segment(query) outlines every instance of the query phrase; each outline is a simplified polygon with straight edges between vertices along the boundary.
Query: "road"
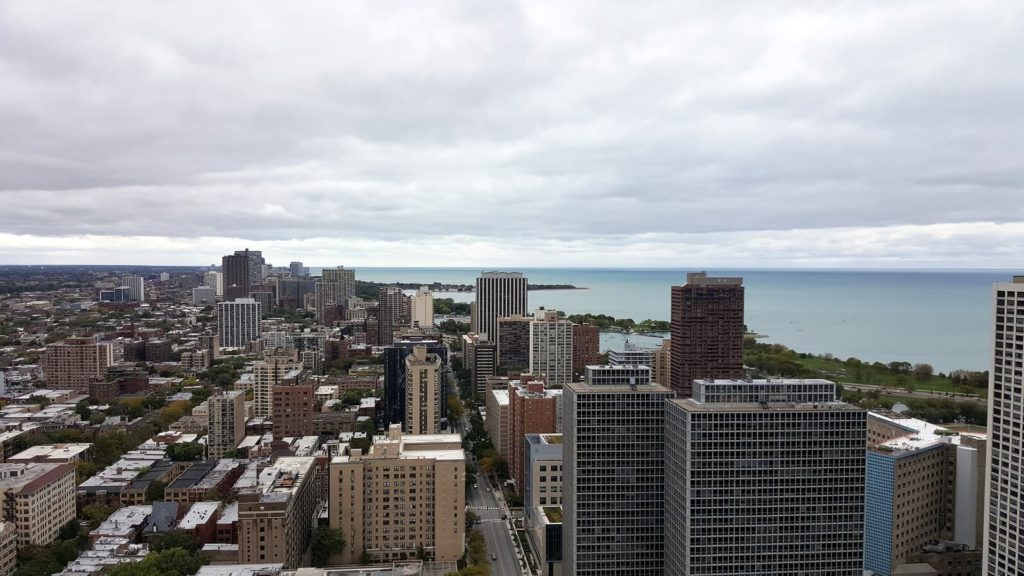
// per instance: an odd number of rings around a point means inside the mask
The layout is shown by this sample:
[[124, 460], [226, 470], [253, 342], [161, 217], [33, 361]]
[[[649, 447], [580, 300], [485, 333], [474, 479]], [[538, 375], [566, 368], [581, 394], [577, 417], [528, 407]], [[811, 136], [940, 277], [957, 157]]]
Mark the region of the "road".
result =
[[936, 392], [921, 390], [916, 390], [912, 392], [908, 392], [902, 389], [888, 388], [873, 385], [853, 384], [847, 384], [842, 384], [844, 389], [855, 390], [866, 393], [871, 392], [878, 392], [885, 395], [897, 397], [924, 399], [946, 399], [960, 401], [970, 401], [982, 404], [987, 404], [987, 399], [964, 395], [952, 396], [947, 395], [941, 392]]
[[[468, 508], [474, 512], [480, 519], [477, 529], [484, 535], [489, 555], [495, 556], [496, 560], [492, 559], [490, 574], [494, 576], [524, 576], [516, 547], [509, 532], [507, 520], [502, 520], [502, 516], [509, 517], [509, 512], [504, 502], [496, 497], [500, 492], [486, 475], [477, 473], [477, 487], [469, 490], [466, 503]], [[468, 416], [464, 414], [458, 421], [459, 432], [464, 435], [469, 428]], [[473, 460], [472, 454], [467, 453], [466, 458]]]

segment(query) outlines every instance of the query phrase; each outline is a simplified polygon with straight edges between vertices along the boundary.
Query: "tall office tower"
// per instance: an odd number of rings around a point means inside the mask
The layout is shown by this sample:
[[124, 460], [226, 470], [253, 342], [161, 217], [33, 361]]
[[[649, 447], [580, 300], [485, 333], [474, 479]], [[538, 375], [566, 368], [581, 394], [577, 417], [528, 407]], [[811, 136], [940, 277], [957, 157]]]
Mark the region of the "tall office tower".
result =
[[411, 298], [411, 306], [412, 326], [426, 327], [433, 327], [433, 298], [432, 293], [427, 286], [422, 286]]
[[261, 251], [252, 251], [245, 249], [246, 250], [234, 252], [237, 255], [245, 255], [248, 259], [248, 266], [250, 286], [254, 287], [262, 284], [267, 275], [266, 272], [266, 263], [262, 255]]
[[665, 405], [675, 394], [669, 389], [659, 385], [635, 386], [594, 386], [583, 383], [569, 383], [564, 388], [563, 455], [564, 462], [563, 525], [563, 573], [584, 576], [610, 575], [623, 576], [661, 574], [664, 566]]
[[511, 478], [515, 481], [515, 491], [522, 495], [525, 484], [524, 450], [524, 436], [528, 434], [550, 434], [560, 432], [562, 399], [562, 389], [545, 389], [543, 382], [510, 382], [507, 392], [509, 400], [508, 417], [508, 445], [506, 455], [509, 466]]
[[341, 296], [342, 292], [342, 287], [338, 282], [316, 281], [314, 292], [316, 301], [316, 314], [317, 322], [324, 325], [330, 325], [339, 320], [343, 319], [339, 313], [339, 308], [344, 305], [344, 300]]
[[297, 377], [302, 371], [302, 364], [291, 355], [280, 355], [278, 356], [268, 356], [264, 360], [255, 362], [253, 366], [253, 409], [255, 417], [268, 418], [273, 417], [274, 397], [274, 387], [281, 383], [285, 379]]
[[319, 504], [316, 489], [315, 457], [279, 457], [272, 466], [261, 469], [255, 482], [244, 487], [238, 494], [238, 564], [266, 564], [277, 563], [289, 568], [300, 566], [303, 555], [308, 546], [313, 525], [312, 520]]
[[625, 365], [593, 365], [585, 367], [584, 380], [587, 384], [596, 386], [615, 385], [619, 386], [642, 385], [652, 384], [652, 372], [649, 366]]
[[464, 367], [470, 370], [471, 378], [475, 394], [480, 398], [486, 393], [486, 378], [497, 375], [496, 368], [497, 346], [493, 343], [481, 338], [474, 333], [463, 335], [462, 343]]
[[1015, 275], [1010, 283], [996, 283], [993, 289], [995, 325], [993, 359], [988, 398], [988, 416], [990, 439], [988, 454], [989, 475], [986, 490], [986, 523], [984, 535], [984, 560], [988, 576], [1010, 576], [1024, 573], [1024, 555], [1020, 552], [1024, 544], [1024, 497], [1020, 490], [1020, 454], [1024, 449], [1024, 407], [1021, 402], [1022, 386], [1020, 359], [1024, 354], [1024, 337], [1018, 324], [1024, 324], [1024, 276]]
[[652, 366], [653, 372], [652, 377], [654, 382], [666, 385], [670, 382], [671, 368], [671, 339], [663, 339], [660, 347], [652, 350], [654, 366]]
[[220, 339], [222, 347], [244, 347], [250, 342], [259, 338], [261, 329], [260, 323], [262, 312], [260, 303], [251, 298], [240, 298], [233, 301], [217, 303], [218, 316], [217, 320]]
[[598, 326], [587, 324], [573, 324], [573, 372], [576, 379], [583, 374], [585, 366], [590, 365], [597, 365], [600, 361], [600, 353], [599, 349], [600, 337], [600, 330]]
[[203, 285], [208, 287], [215, 288], [217, 296], [224, 296], [224, 283], [223, 281], [224, 277], [222, 272], [210, 271], [203, 274]]
[[503, 374], [528, 371], [529, 365], [530, 343], [530, 327], [533, 317], [529, 316], [516, 315], [511, 317], [498, 319], [498, 336], [497, 340], [498, 350], [498, 373]]
[[739, 378], [743, 376], [742, 351], [744, 328], [744, 291], [741, 278], [723, 277], [708, 277], [706, 273], [687, 273], [687, 283], [683, 286], [673, 286], [671, 290], [671, 387], [682, 399], [690, 396], [694, 379]]
[[[330, 464], [328, 497], [330, 526], [341, 531], [346, 543], [338, 562], [349, 565], [358, 562], [364, 552], [373, 563], [388, 563], [415, 557], [420, 550], [436, 561], [453, 562], [461, 557], [465, 548], [465, 456], [459, 434], [425, 435], [403, 435], [399, 425], [392, 424], [387, 437], [377, 436], [366, 453], [356, 447], [346, 456], [333, 457]], [[367, 494], [382, 494], [386, 491], [388, 496], [370, 498]]]
[[[442, 399], [447, 399], [449, 386], [447, 376], [448, 372], [447, 368], [448, 362], [447, 348], [442, 342], [417, 338], [397, 341], [384, 349], [384, 418], [386, 423], [391, 424], [404, 422], [406, 414], [407, 378], [406, 358], [412, 351], [415, 346], [420, 345], [426, 346], [427, 353], [436, 356], [441, 359], [443, 367], [440, 374]], [[447, 401], [442, 401], [442, 417], [446, 417]]]
[[892, 418], [870, 412], [867, 421], [868, 447], [866, 465], [866, 492], [864, 568], [879, 576], [916, 573], [911, 570], [927, 563], [940, 574], [950, 574], [946, 567], [952, 565], [960, 568], [956, 573], [981, 574], [985, 474], [984, 459], [986, 444], [984, 437], [967, 433], [958, 433], [924, 421], [911, 418]]
[[558, 311], [541, 309], [536, 312], [530, 326], [530, 359], [529, 366], [531, 374], [546, 375], [548, 383], [554, 385], [562, 385], [572, 381], [573, 353], [573, 323], [559, 316]]
[[145, 302], [145, 282], [143, 277], [139, 276], [130, 275], [122, 277], [122, 285], [127, 286], [129, 289], [128, 297], [130, 301], [141, 302]]
[[75, 491], [75, 462], [55, 463], [0, 463], [0, 499], [4, 504], [0, 510], [4, 522], [14, 523], [17, 528], [16, 542], [18, 549], [30, 545], [44, 546], [56, 540], [62, 528], [69, 522], [75, 519], [76, 510]]
[[288, 372], [281, 379], [272, 389], [273, 396], [272, 417], [274, 438], [296, 437], [312, 435], [316, 435], [314, 423], [315, 402], [314, 395], [316, 386], [305, 370], [296, 369]]
[[216, 304], [216, 290], [214, 287], [206, 286], [192, 288], [192, 305], [204, 307], [207, 306], [212, 306]]
[[223, 297], [225, 301], [233, 301], [239, 298], [247, 298], [253, 286], [250, 273], [250, 259], [247, 253], [236, 253], [232, 255], [227, 255], [222, 258], [222, 271]]
[[278, 280], [277, 289], [277, 307], [289, 310], [299, 310], [304, 308], [305, 302], [305, 296], [308, 294], [315, 294], [316, 285], [319, 281], [314, 278], [299, 277], [297, 278], [282, 278]]
[[289, 272], [292, 277], [299, 277], [304, 276], [304, 272], [305, 268], [302, 262], [298, 261], [292, 261], [289, 265]]
[[98, 343], [90, 338], [67, 338], [61, 342], [46, 346], [43, 362], [44, 375], [47, 386], [54, 389], [69, 389], [88, 394], [90, 383], [103, 381], [106, 377], [106, 371], [113, 363], [113, 349], [109, 343]]
[[440, 381], [442, 366], [441, 359], [436, 354], [428, 354], [426, 345], [416, 345], [405, 359], [406, 369], [406, 413], [403, 429], [407, 434], [436, 434], [440, 431], [441, 407], [442, 401]]
[[528, 281], [520, 272], [484, 272], [476, 279], [476, 308], [473, 320], [472, 331], [491, 340], [495, 339], [498, 327], [498, 319], [518, 315], [528, 315]]
[[245, 393], [240, 391], [223, 391], [210, 396], [208, 400], [208, 438], [207, 445], [210, 459], [229, 458], [234, 456], [235, 449], [245, 436]]
[[866, 411], [836, 400], [835, 384], [824, 380], [695, 380], [691, 398], [668, 401], [665, 417], [665, 576], [734, 575], [814, 575], [863, 576], [864, 536]]
[[322, 280], [326, 282], [333, 282], [339, 284], [340, 288], [340, 304], [344, 305], [346, 299], [350, 298], [355, 296], [355, 269], [347, 269], [342, 266], [333, 268], [326, 268], [322, 269]]
[[378, 312], [378, 345], [384, 346], [389, 345], [393, 342], [395, 329], [400, 326], [408, 326], [411, 314], [410, 300], [398, 286], [383, 286], [379, 289]]

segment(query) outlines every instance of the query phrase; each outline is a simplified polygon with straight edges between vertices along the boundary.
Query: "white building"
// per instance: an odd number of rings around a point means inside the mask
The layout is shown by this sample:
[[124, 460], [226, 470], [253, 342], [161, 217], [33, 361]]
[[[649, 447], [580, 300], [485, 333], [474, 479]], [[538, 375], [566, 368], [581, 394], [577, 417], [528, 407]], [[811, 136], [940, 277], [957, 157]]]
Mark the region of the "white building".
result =
[[413, 326], [428, 327], [433, 326], [433, 297], [431, 292], [428, 287], [422, 286], [411, 298], [411, 319]]
[[218, 317], [218, 330], [222, 347], [243, 347], [260, 337], [261, 304], [252, 298], [239, 298], [233, 301], [217, 303]]
[[497, 340], [497, 319], [517, 315], [527, 315], [528, 303], [528, 281], [520, 272], [484, 272], [476, 279], [476, 297], [472, 331], [493, 341]]
[[223, 296], [223, 273], [221, 272], [210, 271], [204, 274], [204, 286], [215, 288], [217, 296]]
[[584, 368], [584, 374], [585, 382], [592, 385], [618, 385], [622, 386], [637, 385], [646, 385], [652, 383], [652, 373], [651, 368], [645, 365], [589, 365]]
[[823, 394], [818, 381], [782, 380], [777, 381], [695, 380], [692, 398], [668, 401], [665, 416], [664, 572], [665, 576], [826, 574], [840, 576], [863, 576], [864, 548], [866, 411], [836, 400], [834, 384], [828, 382], [831, 394]]
[[558, 311], [541, 309], [535, 312], [534, 318], [530, 323], [530, 345], [529, 368], [530, 373], [545, 376], [549, 385], [563, 385], [572, 381], [573, 373], [573, 323], [559, 316]]
[[339, 285], [337, 303], [343, 305], [346, 299], [355, 296], [355, 269], [347, 269], [343, 266], [339, 266], [334, 268], [326, 268], [322, 269], [322, 278], [324, 282], [332, 282]]
[[144, 279], [140, 276], [122, 276], [122, 285], [128, 287], [128, 297], [130, 301], [143, 302], [145, 301], [145, 284]]

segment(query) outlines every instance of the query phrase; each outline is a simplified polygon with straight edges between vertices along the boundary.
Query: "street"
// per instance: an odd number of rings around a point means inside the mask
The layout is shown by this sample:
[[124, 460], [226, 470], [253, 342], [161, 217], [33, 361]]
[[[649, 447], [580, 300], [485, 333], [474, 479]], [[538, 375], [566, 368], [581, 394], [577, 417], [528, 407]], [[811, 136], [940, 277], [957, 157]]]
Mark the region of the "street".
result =
[[490, 485], [490, 480], [482, 474], [478, 474], [478, 488], [470, 490], [467, 500], [467, 505], [480, 517], [480, 522], [476, 528], [484, 534], [489, 554], [497, 555], [497, 560], [491, 560], [491, 576], [522, 576], [523, 572], [518, 556], [516, 548], [509, 533], [507, 521], [501, 519], [504, 514], [508, 518], [508, 509], [496, 499], [493, 486]]

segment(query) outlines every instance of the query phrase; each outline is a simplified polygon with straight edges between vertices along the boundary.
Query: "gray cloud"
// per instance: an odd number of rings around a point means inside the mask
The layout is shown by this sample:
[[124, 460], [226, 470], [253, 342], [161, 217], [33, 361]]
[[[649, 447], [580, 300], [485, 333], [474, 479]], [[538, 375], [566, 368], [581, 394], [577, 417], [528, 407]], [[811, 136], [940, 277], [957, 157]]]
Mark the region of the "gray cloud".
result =
[[[435, 3], [138, 3], [106, 6], [42, 2], [0, 4], [0, 232], [0, 257], [13, 245], [45, 255], [55, 241], [72, 247], [84, 237], [138, 236], [183, 244], [168, 258], [205, 257], [212, 237], [303, 251], [312, 239], [346, 239], [338, 250], [379, 255], [416, 242], [470, 237], [481, 255], [506, 259], [542, 244], [549, 265], [592, 263], [602, 251], [623, 266], [637, 257], [614, 246], [648, 249], [646, 264], [676, 265], [681, 247], [729, 264], [747, 259], [754, 244], [787, 246], [793, 265], [965, 264], [992, 262], [985, 246], [1019, 230], [997, 224], [1022, 222], [1024, 79], [1015, 60], [1024, 49], [1024, 6], [1012, 2], [844, 3], [720, 3], [452, 2]], [[950, 247], [940, 231], [953, 225], [964, 244]], [[114, 256], [99, 249], [73, 257], [103, 261]], [[1005, 265], [1019, 264], [1012, 253], [999, 255]]]

